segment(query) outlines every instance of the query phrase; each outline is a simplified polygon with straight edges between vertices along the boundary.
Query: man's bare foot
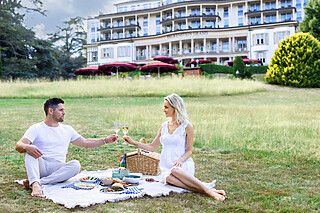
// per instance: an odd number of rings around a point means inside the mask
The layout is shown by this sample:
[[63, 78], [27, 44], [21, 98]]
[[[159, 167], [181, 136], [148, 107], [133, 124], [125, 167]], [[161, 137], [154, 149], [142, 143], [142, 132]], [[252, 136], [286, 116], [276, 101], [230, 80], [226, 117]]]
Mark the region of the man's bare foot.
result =
[[23, 179], [23, 188], [25, 189], [29, 189], [30, 188], [29, 181], [28, 179]]
[[227, 197], [225, 191], [223, 190], [219, 190], [213, 189], [215, 192], [226, 197]]
[[33, 182], [31, 186], [32, 190], [31, 196], [35, 197], [39, 197], [43, 195], [43, 194], [40, 184], [37, 182]]

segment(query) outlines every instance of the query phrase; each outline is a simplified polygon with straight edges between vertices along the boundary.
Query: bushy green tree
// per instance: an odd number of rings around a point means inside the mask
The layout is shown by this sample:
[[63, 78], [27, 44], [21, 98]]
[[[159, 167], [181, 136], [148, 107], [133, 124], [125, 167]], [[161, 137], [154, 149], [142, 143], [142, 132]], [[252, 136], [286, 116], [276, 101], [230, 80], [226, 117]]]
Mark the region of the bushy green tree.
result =
[[280, 42], [278, 47], [273, 56], [267, 72], [265, 79], [267, 83], [274, 84], [287, 85], [297, 87], [320, 87], [320, 42], [308, 33], [296, 33], [295, 35], [291, 36]]
[[303, 21], [301, 23], [299, 27], [300, 31], [303, 32], [308, 32], [320, 41], [320, 0], [310, 0], [307, 2], [307, 6], [303, 9], [305, 9], [305, 17]]
[[235, 60], [233, 62], [233, 71], [234, 69], [233, 75], [237, 77], [237, 76], [236, 72], [238, 71], [239, 72], [239, 76], [241, 79], [248, 78], [250, 79], [251, 78], [253, 73], [252, 74], [252, 69], [247, 69], [245, 64], [242, 58], [243, 57], [237, 56], [236, 56]]

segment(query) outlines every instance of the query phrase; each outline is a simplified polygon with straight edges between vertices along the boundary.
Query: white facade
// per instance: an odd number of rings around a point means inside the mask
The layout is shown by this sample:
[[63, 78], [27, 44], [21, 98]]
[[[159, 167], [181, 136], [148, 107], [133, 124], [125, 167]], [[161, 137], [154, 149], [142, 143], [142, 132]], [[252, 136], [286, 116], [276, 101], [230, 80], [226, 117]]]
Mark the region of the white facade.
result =
[[88, 66], [102, 64], [115, 61], [123, 61], [139, 63], [149, 63], [152, 57], [163, 55], [172, 57], [181, 61], [185, 66], [189, 61], [202, 58], [214, 61], [218, 64], [224, 64], [238, 56], [254, 59], [261, 59], [267, 66], [271, 61], [272, 56], [280, 41], [286, 36], [294, 34], [299, 21], [303, 20], [306, 0], [202, 0], [197, 1], [185, 0], [133, 0], [115, 4], [117, 13], [101, 14], [94, 19], [88, 20], [88, 35], [87, 56]]

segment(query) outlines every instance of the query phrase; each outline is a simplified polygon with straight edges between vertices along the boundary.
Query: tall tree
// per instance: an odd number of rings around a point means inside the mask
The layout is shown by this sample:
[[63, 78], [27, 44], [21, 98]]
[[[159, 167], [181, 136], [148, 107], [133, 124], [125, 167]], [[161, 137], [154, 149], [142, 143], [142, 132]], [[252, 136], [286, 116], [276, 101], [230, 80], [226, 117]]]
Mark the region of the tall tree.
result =
[[311, 36], [312, 35], [319, 40], [320, 40], [320, 0], [309, 0], [306, 7], [304, 8], [305, 10], [305, 17], [304, 19], [301, 23], [299, 27], [301, 32], [310, 32]]
[[31, 30], [25, 28], [22, 24], [23, 19], [26, 13], [31, 11], [35, 11], [39, 12], [43, 14], [45, 12], [41, 10], [42, 2], [38, 0], [30, 0], [33, 6], [34, 7], [27, 7], [23, 6], [19, 0], [0, 0], [0, 47], [3, 78], [14, 78], [26, 77], [28, 78], [37, 76], [33, 72], [35, 63], [34, 59], [31, 57], [30, 53], [33, 48], [33, 44], [35, 36]]

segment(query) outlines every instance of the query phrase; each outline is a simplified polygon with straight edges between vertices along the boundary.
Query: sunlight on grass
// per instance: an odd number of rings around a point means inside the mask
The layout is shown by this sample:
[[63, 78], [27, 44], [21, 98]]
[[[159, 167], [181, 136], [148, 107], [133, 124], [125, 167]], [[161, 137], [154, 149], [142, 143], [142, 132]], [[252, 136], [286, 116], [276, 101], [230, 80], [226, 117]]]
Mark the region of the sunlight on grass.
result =
[[64, 98], [104, 97], [154, 97], [165, 96], [172, 93], [176, 93], [182, 96], [196, 97], [207, 96], [232, 95], [250, 93], [264, 90], [263, 83], [255, 81], [227, 79], [222, 79], [188, 78], [181, 79], [177, 78], [166, 78], [158, 80], [124, 80], [88, 79], [64, 81], [56, 81], [52, 82], [44, 81], [16, 81], [0, 82], [0, 98], [43, 98], [57, 96]]

